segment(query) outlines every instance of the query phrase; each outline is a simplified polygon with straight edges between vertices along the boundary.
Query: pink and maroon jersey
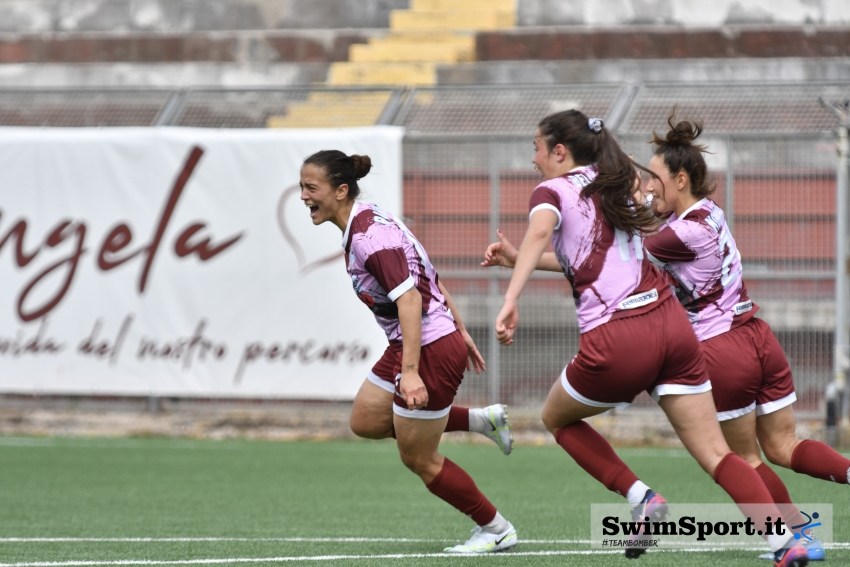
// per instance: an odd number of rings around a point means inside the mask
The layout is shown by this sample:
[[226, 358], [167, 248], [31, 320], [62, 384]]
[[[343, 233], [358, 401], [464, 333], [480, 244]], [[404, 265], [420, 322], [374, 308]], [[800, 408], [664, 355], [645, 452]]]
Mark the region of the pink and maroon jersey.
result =
[[391, 342], [401, 341], [402, 337], [395, 300], [415, 285], [422, 297], [422, 345], [428, 344], [455, 331], [456, 325], [438, 286], [438, 276], [423, 247], [404, 224], [376, 205], [369, 203], [355, 203], [343, 237], [346, 267], [357, 295], [370, 309]]
[[552, 210], [558, 217], [552, 241], [556, 256], [573, 288], [580, 332], [584, 333], [608, 321], [649, 311], [671, 296], [669, 287], [660, 272], [644, 256], [641, 240], [613, 227], [603, 218], [599, 204], [599, 194], [584, 199], [579, 193], [598, 175], [594, 164], [576, 168], [560, 177], [543, 182], [534, 190], [530, 202], [530, 216], [542, 209]]
[[650, 260], [672, 276], [676, 296], [685, 307], [698, 339], [702, 341], [730, 330], [750, 320], [758, 309], [749, 298], [742, 276], [741, 256], [737, 249], [735, 241], [728, 229], [722, 209], [709, 199], [702, 199], [684, 212], [680, 219], [673, 213], [659, 232], [645, 240], [645, 246]]

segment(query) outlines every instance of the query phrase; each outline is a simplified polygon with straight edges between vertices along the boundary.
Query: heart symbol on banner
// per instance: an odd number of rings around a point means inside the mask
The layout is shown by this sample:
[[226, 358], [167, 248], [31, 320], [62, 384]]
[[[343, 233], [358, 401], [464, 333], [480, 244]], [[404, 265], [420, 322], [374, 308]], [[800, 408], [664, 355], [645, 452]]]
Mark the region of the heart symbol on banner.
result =
[[344, 257], [344, 251], [339, 251], [308, 263], [302, 246], [287, 225], [285, 213], [287, 200], [294, 193], [300, 191], [300, 185], [293, 185], [284, 191], [279, 200], [277, 208], [277, 221], [285, 241], [288, 243], [295, 253], [300, 274], [305, 275], [315, 269], [330, 263], [339, 258]]

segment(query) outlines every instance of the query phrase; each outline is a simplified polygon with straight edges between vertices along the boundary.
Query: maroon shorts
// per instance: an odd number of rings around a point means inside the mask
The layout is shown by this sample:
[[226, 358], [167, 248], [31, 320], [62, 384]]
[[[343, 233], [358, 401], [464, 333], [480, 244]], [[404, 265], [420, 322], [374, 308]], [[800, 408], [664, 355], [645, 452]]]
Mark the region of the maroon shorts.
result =
[[641, 391], [648, 391], [657, 402], [661, 395], [676, 394], [693, 394], [711, 391], [711, 385], [699, 343], [683, 308], [673, 297], [664, 301], [656, 308], [646, 313], [607, 322], [581, 335], [579, 352], [561, 374], [562, 385], [573, 398], [589, 406], [626, 408]]
[[388, 346], [381, 358], [373, 367], [368, 377], [369, 381], [394, 394], [393, 412], [404, 417], [420, 419], [438, 419], [448, 414], [464, 375], [468, 350], [459, 331], [455, 331], [422, 347], [420, 351], [419, 374], [425, 385], [429, 399], [428, 406], [419, 410], [410, 410], [400, 395], [398, 382], [401, 378], [402, 344], [392, 344]]
[[706, 362], [713, 387], [713, 394], [719, 421], [734, 419], [755, 410], [758, 416], [774, 412], [793, 403], [796, 399], [791, 371], [783, 351], [769, 325], [762, 320], [754, 318], [740, 326], [702, 342]]

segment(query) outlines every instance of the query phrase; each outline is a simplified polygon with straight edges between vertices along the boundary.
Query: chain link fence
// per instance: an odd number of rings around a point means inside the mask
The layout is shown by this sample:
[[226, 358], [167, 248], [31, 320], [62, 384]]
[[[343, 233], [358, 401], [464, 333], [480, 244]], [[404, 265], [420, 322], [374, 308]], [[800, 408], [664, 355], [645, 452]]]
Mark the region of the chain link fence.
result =
[[[404, 217], [430, 254], [487, 361], [488, 369], [482, 376], [468, 375], [457, 403], [477, 405], [498, 401], [525, 406], [539, 406], [566, 363], [577, 352], [579, 335], [570, 287], [562, 275], [537, 273], [522, 295], [517, 343], [507, 349], [496, 344], [492, 329], [511, 271], [480, 266], [484, 251], [499, 229], [518, 246], [527, 225], [527, 200], [540, 178], [532, 169], [532, 137], [539, 120], [549, 113], [574, 107], [604, 120], [639, 163], [647, 164], [653, 151], [648, 143], [654, 131], [664, 134], [669, 113], [703, 122], [708, 165], [717, 188], [714, 198], [723, 207], [743, 257], [747, 288], [777, 335], [793, 368], [799, 400], [797, 411], [822, 413], [823, 393], [833, 369], [835, 315], [836, 197], [835, 116], [818, 104], [818, 97], [841, 104], [850, 98], [850, 83], [762, 84], [728, 84], [564, 85], [497, 87], [472, 86], [419, 89], [349, 88], [50, 91], [0, 90], [0, 126], [142, 126], [167, 125], [215, 128], [298, 127], [337, 127], [394, 123], [407, 128], [404, 144]], [[655, 406], [645, 394], [636, 401], [637, 406]]]

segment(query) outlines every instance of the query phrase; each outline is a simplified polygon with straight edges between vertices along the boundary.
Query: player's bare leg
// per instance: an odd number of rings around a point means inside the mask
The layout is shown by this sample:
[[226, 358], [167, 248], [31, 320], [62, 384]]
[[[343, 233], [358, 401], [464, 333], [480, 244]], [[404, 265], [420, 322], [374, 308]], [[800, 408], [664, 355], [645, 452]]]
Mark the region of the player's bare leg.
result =
[[405, 418], [394, 414], [398, 447], [402, 462], [415, 474], [419, 476], [426, 485], [431, 483], [440, 472], [443, 466], [445, 458], [437, 450], [449, 416], [433, 420]]
[[544, 426], [555, 436], [559, 428], [571, 425], [581, 420], [603, 413], [612, 408], [589, 406], [580, 402], [568, 394], [559, 381], [556, 381], [551, 388], [543, 407], [542, 418]]
[[[759, 514], [749, 510], [750, 503], [755, 502], [765, 504], [774, 501], [760, 476], [747, 462], [731, 451], [724, 438], [717, 420], [715, 407], [711, 391], [697, 394], [679, 395], [663, 395], [659, 402], [674, 429], [686, 448], [706, 472], [732, 497], [745, 516], [757, 518]], [[766, 537], [773, 553], [778, 553], [775, 557], [781, 558], [784, 548], [791, 539], [791, 533], [782, 536], [776, 535]], [[780, 512], [777, 508], [772, 516], [779, 516]]]
[[[367, 379], [363, 383], [353, 403], [350, 424], [351, 430], [357, 436], [370, 439], [386, 439], [394, 436], [392, 407], [393, 393], [379, 387]], [[467, 431], [481, 434], [492, 440], [505, 455], [510, 454], [513, 440], [506, 406], [498, 404], [482, 408], [465, 408], [453, 406], [449, 415], [445, 431]]]
[[796, 424], [792, 406], [787, 406], [779, 410], [756, 418], [755, 431], [767, 459], [772, 463], [790, 469], [792, 465], [792, 455], [799, 442], [796, 435]]
[[[788, 525], [796, 525], [803, 522], [798, 509], [793, 503], [787, 488], [778, 475], [765, 463], [761, 459], [761, 451], [756, 436], [756, 412], [752, 411], [734, 419], [721, 421], [720, 426], [724, 436], [731, 450], [754, 468], [761, 478], [781, 512], [783, 517]], [[770, 560], [774, 557], [772, 553], [760, 555], [760, 558]], [[818, 557], [814, 550], [806, 546], [811, 558]]]
[[663, 409], [675, 431], [686, 448], [708, 474], [713, 476], [718, 465], [731, 451], [724, 438], [717, 420], [716, 412], [711, 391], [698, 394], [680, 395], [665, 395], [660, 398], [659, 405]]
[[[545, 426], [554, 435], [557, 442], [583, 469], [609, 489], [625, 497], [632, 507], [633, 520], [640, 521], [648, 515], [654, 521], [662, 521], [667, 513], [666, 501], [638, 478], [619, 457], [607, 441], [587, 423], [583, 419], [603, 413], [611, 408], [586, 405], [572, 397], [558, 379], [551, 389], [544, 406], [542, 417]], [[630, 547], [625, 550], [626, 557], [637, 558], [647, 550], [642, 547]]]
[[799, 440], [796, 436], [796, 426], [792, 406], [786, 406], [776, 411], [757, 417], [756, 424], [757, 436], [767, 458], [770, 462], [816, 478], [842, 484], [850, 483], [850, 461], [825, 444], [814, 440]]
[[385, 439], [393, 436], [393, 393], [378, 387], [367, 379], [363, 382], [353, 403], [350, 424], [351, 430], [357, 436], [370, 439]]
[[410, 470], [419, 476], [431, 492], [474, 520], [478, 525], [474, 530], [474, 535], [464, 544], [445, 550], [457, 553], [487, 553], [513, 548], [517, 542], [516, 532], [511, 524], [504, 518], [481, 492], [466, 472], [437, 451], [448, 417], [436, 419], [415, 419], [394, 415], [394, 423], [401, 460]]
[[724, 437], [731, 450], [750, 464], [753, 468], [757, 468], [762, 464], [761, 453], [756, 436], [756, 411], [751, 411], [744, 415], [733, 419], [721, 421], [720, 426]]

